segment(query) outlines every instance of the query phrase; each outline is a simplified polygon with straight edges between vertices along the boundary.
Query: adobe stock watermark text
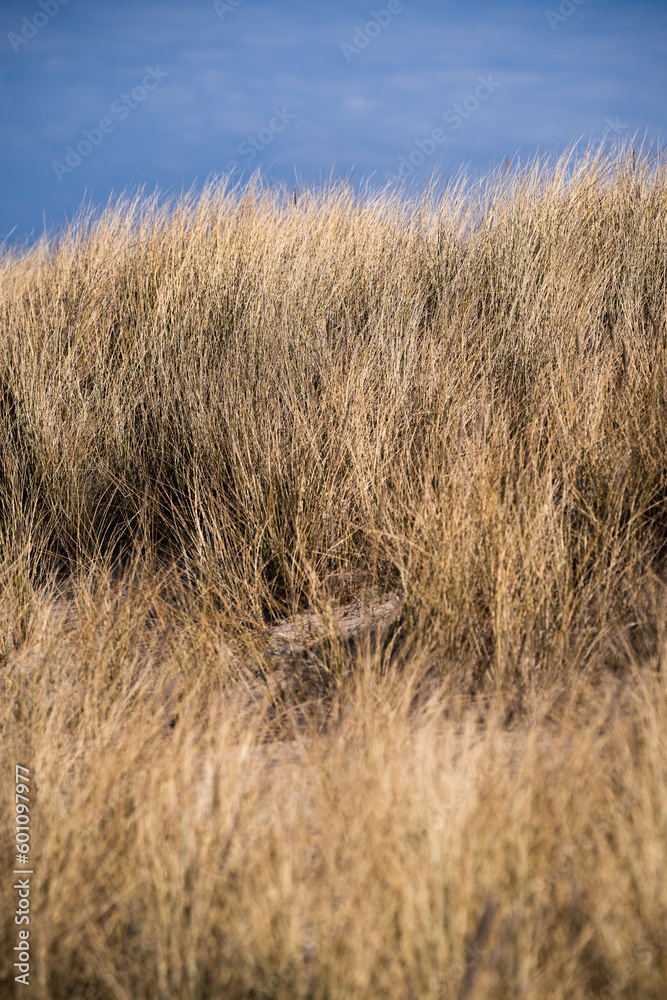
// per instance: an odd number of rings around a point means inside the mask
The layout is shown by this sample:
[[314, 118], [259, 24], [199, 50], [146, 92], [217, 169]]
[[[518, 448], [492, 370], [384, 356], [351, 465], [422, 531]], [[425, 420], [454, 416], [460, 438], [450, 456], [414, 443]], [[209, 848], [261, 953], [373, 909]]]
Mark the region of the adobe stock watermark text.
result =
[[[60, 183], [66, 174], [70, 174], [104, 141], [105, 137], [115, 131], [118, 123], [110, 117], [103, 117], [95, 128], [82, 130], [82, 137], [75, 146], [71, 145], [66, 146], [63, 160], [52, 160], [51, 167]], [[146, 66], [146, 73], [140, 85], [134, 86], [129, 93], [123, 93], [110, 104], [110, 112], [119, 122], [127, 119], [130, 115], [170, 73], [161, 70], [159, 64], [154, 68]]]
[[14, 946], [15, 960], [12, 964], [19, 974], [15, 976], [15, 981], [26, 986], [30, 985], [30, 933], [29, 929], [30, 919], [30, 879], [34, 872], [30, 864], [30, 769], [16, 763], [15, 768], [15, 803], [16, 847], [15, 862], [17, 866], [13, 873], [15, 877], [13, 888], [17, 892], [14, 922], [19, 927], [17, 944]]

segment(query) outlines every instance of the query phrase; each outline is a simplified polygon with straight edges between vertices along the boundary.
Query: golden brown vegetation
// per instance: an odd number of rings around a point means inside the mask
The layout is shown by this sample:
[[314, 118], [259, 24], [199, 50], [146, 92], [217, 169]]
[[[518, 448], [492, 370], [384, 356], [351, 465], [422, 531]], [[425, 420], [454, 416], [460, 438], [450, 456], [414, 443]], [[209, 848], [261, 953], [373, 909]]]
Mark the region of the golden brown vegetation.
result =
[[7, 997], [26, 989], [14, 982], [14, 763], [31, 768], [31, 996], [45, 1000], [262, 1000], [373, 1000], [662, 998], [667, 984], [667, 687], [665, 680], [667, 516], [667, 175], [663, 158], [626, 149], [614, 156], [567, 157], [493, 177], [476, 198], [457, 185], [407, 203], [387, 194], [358, 196], [343, 184], [288, 197], [260, 185], [244, 193], [218, 186], [165, 207], [151, 199], [122, 199], [98, 217], [84, 215], [55, 243], [4, 257], [1, 268], [0, 449], [1, 684], [3, 911], [0, 986]]

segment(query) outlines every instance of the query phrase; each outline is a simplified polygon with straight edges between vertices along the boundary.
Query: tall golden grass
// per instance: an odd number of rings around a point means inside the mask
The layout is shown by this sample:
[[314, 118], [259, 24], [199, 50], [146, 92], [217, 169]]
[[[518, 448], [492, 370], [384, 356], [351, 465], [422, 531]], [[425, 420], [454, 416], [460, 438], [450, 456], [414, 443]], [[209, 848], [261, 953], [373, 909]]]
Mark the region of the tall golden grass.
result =
[[14, 763], [31, 768], [30, 995], [43, 1000], [261, 1000], [373, 1000], [663, 998], [667, 987], [667, 601], [667, 172], [663, 154], [626, 148], [531, 162], [471, 190], [461, 183], [411, 199], [334, 184], [289, 195], [258, 182], [244, 192], [221, 183], [168, 204], [142, 196], [121, 198], [102, 212], [83, 211], [61, 237], [0, 260], [0, 488], [2, 823], [2, 996], [27, 995], [16, 977]]

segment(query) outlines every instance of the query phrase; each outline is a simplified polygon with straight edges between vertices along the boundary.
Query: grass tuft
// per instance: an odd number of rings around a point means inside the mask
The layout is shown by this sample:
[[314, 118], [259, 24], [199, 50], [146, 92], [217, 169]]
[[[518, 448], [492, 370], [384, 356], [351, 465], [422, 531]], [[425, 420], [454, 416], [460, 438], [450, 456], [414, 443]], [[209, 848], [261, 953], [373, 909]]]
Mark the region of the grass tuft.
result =
[[[87, 207], [58, 239], [0, 259], [0, 729], [4, 760], [0, 806], [7, 873], [14, 864], [14, 761], [31, 771], [31, 987], [38, 1000], [269, 1000], [432, 1000], [521, 997], [527, 1000], [663, 997], [667, 980], [667, 688], [665, 683], [667, 516], [667, 178], [664, 155], [626, 145], [612, 154], [591, 153], [499, 171], [473, 190], [460, 183], [406, 202], [399, 193], [359, 194], [344, 182], [289, 194], [257, 181], [244, 192], [223, 181], [174, 201], [125, 195], [98, 213]], [[14, 996], [15, 892], [9, 872], [1, 884], [0, 987]]]

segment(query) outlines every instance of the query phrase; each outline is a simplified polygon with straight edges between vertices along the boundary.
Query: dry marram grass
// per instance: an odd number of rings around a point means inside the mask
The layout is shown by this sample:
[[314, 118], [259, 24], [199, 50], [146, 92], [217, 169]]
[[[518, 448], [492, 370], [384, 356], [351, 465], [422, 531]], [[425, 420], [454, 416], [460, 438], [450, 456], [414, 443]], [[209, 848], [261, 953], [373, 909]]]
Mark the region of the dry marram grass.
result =
[[667, 182], [663, 157], [624, 149], [613, 155], [566, 156], [493, 177], [473, 194], [461, 184], [408, 201], [334, 185], [292, 196], [258, 184], [245, 192], [217, 185], [167, 206], [152, 198], [124, 198], [98, 215], [84, 212], [58, 240], [1, 261], [0, 472], [2, 823], [5, 859], [0, 983], [5, 996], [21, 993], [14, 981], [14, 762], [31, 767], [31, 995], [42, 1000], [167, 1000], [541, 998], [664, 997], [667, 980], [665, 585], [667, 529]]

